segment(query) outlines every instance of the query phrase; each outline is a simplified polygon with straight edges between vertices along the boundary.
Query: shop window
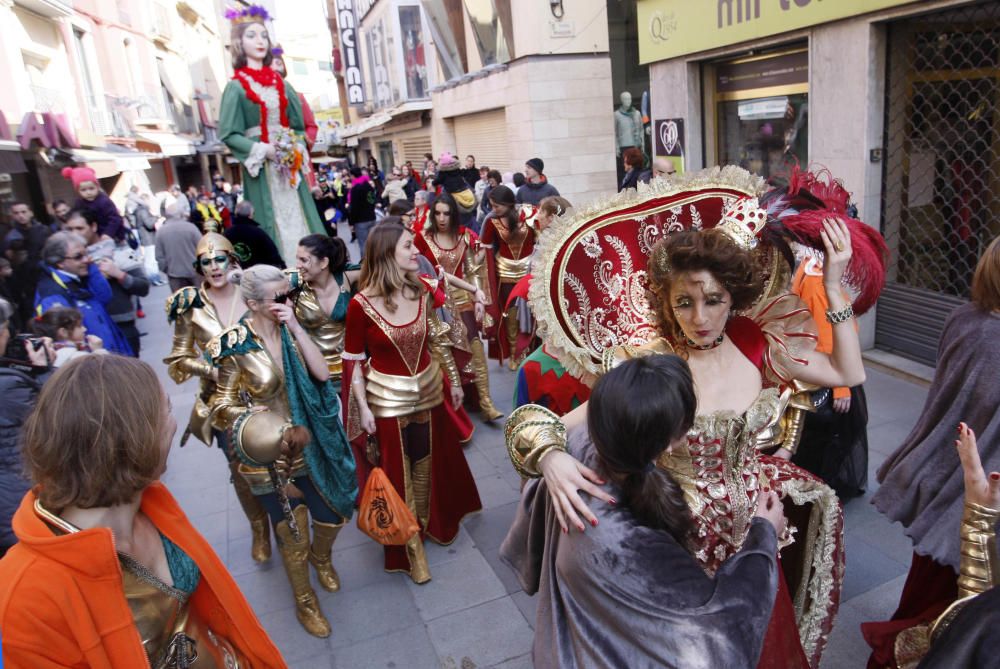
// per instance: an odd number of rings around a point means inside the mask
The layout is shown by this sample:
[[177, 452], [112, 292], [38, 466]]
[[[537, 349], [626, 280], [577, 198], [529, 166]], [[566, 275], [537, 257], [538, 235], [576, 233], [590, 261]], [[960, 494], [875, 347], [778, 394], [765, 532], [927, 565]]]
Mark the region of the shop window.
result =
[[802, 47], [715, 64], [714, 71], [717, 151], [719, 164], [735, 164], [766, 178], [785, 172], [789, 164], [808, 165], [808, 52]]
[[427, 71], [421, 25], [420, 6], [400, 6], [399, 11], [399, 16], [403, 50], [403, 59], [407, 89], [407, 97], [411, 99], [419, 99], [428, 97]]
[[499, 18], [494, 0], [464, 0], [465, 7], [469, 18], [482, 65], [485, 66], [498, 63], [504, 63], [510, 60], [509, 48]]
[[309, 75], [309, 70], [308, 64], [306, 61], [298, 59], [291, 59], [293, 73], [297, 75]]

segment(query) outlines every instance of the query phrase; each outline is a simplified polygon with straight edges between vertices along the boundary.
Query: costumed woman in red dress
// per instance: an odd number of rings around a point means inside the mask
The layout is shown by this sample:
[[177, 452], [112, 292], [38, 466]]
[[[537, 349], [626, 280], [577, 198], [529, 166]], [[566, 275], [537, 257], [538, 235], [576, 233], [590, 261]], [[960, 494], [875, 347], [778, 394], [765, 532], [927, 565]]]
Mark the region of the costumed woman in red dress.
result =
[[[446, 273], [472, 283], [478, 290], [482, 290], [485, 254], [479, 247], [479, 238], [475, 233], [461, 224], [457, 205], [451, 195], [444, 193], [434, 200], [432, 208], [433, 225], [424, 233], [417, 232], [415, 244], [421, 254], [434, 265], [442, 267]], [[473, 386], [478, 396], [479, 407], [485, 421], [493, 421], [504, 415], [496, 409], [490, 394], [489, 377], [485, 348], [480, 337], [480, 326], [485, 314], [483, 303], [473, 301], [475, 294], [449, 283], [447, 289], [448, 300], [446, 307], [451, 314], [450, 333], [453, 354], [464, 386]]]
[[[490, 252], [487, 257], [491, 292], [499, 308], [503, 309], [515, 285], [528, 274], [537, 232], [527, 215], [537, 212], [533, 207], [517, 212], [513, 191], [502, 185], [493, 189], [489, 195], [492, 211], [484, 221], [482, 231], [482, 243]], [[518, 309], [508, 307], [502, 314], [502, 323], [497, 326], [495, 335], [496, 351], [500, 360], [507, 359], [510, 370], [516, 370], [527, 350], [531, 337], [529, 324], [520, 322]]]
[[[733, 166], [708, 170], [652, 186], [648, 192], [623, 191], [608, 203], [554, 224], [541, 247], [529, 296], [544, 340], [554, 344], [571, 374], [600, 373], [624, 359], [659, 352], [674, 352], [688, 359], [697, 390], [698, 412], [684, 447], [676, 447], [657, 463], [681, 484], [696, 526], [695, 555], [710, 575], [743, 546], [760, 492], [778, 490], [796, 533], [782, 537], [782, 578], [758, 667], [817, 667], [838, 606], [843, 572], [843, 517], [835, 492], [812, 475], [787, 461], [801, 425], [796, 382], [827, 386], [853, 386], [865, 379], [853, 314], [871, 307], [884, 282], [885, 244], [877, 232], [846, 215], [847, 194], [838, 183], [822, 183], [810, 174], [792, 173], [788, 188], [771, 191], [762, 201], [763, 180]], [[560, 450], [558, 440], [549, 439], [531, 453], [511, 451], [521, 473], [545, 476], [549, 489], [559, 491], [554, 509], [564, 527], [596, 520], [577, 492], [584, 489], [598, 504], [611, 502], [594, 473]], [[817, 353], [809, 312], [797, 297], [786, 292], [790, 270], [781, 235], [825, 250], [824, 282], [828, 295], [834, 343], [831, 355]], [[838, 290], [844, 277], [861, 293], [852, 307]], [[562, 419], [567, 427], [578, 423], [586, 412], [582, 406]], [[508, 435], [526, 410], [521, 406], [508, 419]]]
[[478, 492], [460, 445], [471, 437], [471, 426], [455, 420], [464, 397], [446, 329], [435, 314], [436, 281], [417, 275], [419, 252], [413, 242], [415, 236], [395, 219], [387, 218], [372, 230], [367, 242], [358, 292], [349, 303], [343, 362], [343, 400], [348, 408], [346, 427], [355, 449], [359, 483], [363, 489], [369, 470], [366, 464], [365, 433], [377, 439], [380, 466], [418, 520], [422, 531], [403, 546], [385, 546], [385, 570], [408, 572], [415, 583], [426, 583], [431, 577], [423, 547], [424, 536], [444, 545], [456, 539], [462, 517], [482, 508]]

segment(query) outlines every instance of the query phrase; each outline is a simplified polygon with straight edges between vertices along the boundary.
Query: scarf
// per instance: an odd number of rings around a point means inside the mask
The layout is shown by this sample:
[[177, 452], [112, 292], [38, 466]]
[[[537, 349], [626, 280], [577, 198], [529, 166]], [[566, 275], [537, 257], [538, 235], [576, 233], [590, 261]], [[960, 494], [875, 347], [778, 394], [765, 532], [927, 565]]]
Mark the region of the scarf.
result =
[[241, 84], [248, 99], [260, 107], [260, 116], [261, 141], [265, 143], [269, 142], [267, 119], [268, 110], [266, 104], [253, 89], [251, 82], [266, 87], [276, 87], [279, 96], [280, 120], [282, 126], [289, 127], [287, 112], [288, 106], [283, 79], [273, 69], [266, 67], [259, 69], [253, 69], [246, 67], [237, 69], [233, 78]]
[[312, 378], [303, 364], [293, 344], [291, 336], [286, 327], [281, 326], [282, 358], [287, 396], [293, 423], [307, 427], [312, 437], [305, 449], [304, 457], [311, 479], [327, 505], [346, 520], [351, 518], [358, 491], [354, 458], [340, 419], [340, 402], [333, 385], [329, 380], [320, 384]]

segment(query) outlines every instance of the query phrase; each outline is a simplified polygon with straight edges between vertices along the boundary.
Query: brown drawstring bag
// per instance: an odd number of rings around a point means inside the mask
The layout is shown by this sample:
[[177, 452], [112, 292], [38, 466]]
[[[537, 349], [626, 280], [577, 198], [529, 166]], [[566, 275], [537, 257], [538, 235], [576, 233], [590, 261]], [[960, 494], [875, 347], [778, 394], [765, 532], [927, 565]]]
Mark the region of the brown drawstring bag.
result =
[[396, 491], [382, 468], [376, 466], [370, 473], [362, 494], [358, 511], [357, 525], [360, 530], [379, 543], [385, 545], [405, 545], [419, 530], [419, 526], [414, 515]]

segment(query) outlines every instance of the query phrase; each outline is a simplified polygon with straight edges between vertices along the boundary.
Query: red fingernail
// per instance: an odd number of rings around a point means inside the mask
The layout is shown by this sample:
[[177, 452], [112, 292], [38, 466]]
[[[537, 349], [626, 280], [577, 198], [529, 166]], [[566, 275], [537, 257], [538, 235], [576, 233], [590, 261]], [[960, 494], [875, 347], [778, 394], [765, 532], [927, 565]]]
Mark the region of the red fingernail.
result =
[[563, 526], [562, 530], [564, 534], [568, 534], [568, 529], [564, 527]]
[[598, 521], [595, 519], [594, 519], [590, 521], [592, 526], [595, 527], [598, 525]]
[[609, 504], [615, 505], [617, 504], [617, 500], [614, 498], [610, 498], [609, 502], [611, 503]]
[[990, 478], [993, 480], [1000, 480], [1000, 473], [994, 472], [990, 474]]

